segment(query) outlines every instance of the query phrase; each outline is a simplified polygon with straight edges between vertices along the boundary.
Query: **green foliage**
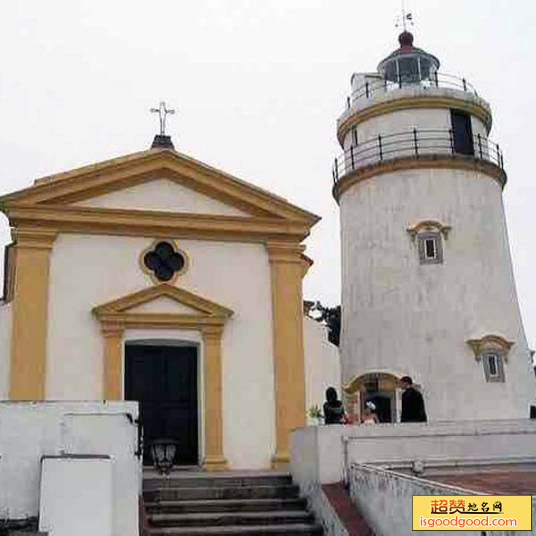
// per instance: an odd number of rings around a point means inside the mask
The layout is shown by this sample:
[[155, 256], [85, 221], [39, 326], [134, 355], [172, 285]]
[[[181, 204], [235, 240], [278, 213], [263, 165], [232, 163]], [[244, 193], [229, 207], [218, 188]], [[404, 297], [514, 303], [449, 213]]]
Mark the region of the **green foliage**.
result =
[[329, 307], [324, 306], [318, 301], [314, 302], [310, 301], [305, 301], [305, 310], [307, 315], [311, 318], [327, 326], [328, 330], [328, 337], [330, 342], [338, 347], [340, 342], [341, 318], [341, 306]]
[[314, 405], [309, 408], [308, 412], [308, 416], [311, 418], [316, 419], [323, 419], [324, 417], [318, 405]]

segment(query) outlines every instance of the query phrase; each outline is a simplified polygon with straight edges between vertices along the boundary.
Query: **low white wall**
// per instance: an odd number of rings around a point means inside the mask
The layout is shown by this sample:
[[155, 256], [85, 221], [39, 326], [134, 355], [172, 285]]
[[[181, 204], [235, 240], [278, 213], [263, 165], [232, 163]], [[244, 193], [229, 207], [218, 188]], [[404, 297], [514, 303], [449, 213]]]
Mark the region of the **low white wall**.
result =
[[401, 466], [406, 465], [411, 466], [414, 461], [423, 461], [424, 467], [429, 466], [475, 463], [526, 462], [535, 462], [536, 420], [521, 420], [471, 421], [455, 422], [391, 424], [353, 426], [333, 425], [300, 428], [293, 432], [291, 438], [291, 470], [293, 477], [305, 493], [316, 484], [334, 483], [344, 480], [346, 467], [353, 463]]
[[[341, 432], [344, 427], [340, 425], [330, 425], [328, 426], [310, 426], [294, 431], [291, 436], [290, 457], [290, 468], [293, 479], [300, 487], [301, 492], [307, 499], [309, 508], [313, 511], [323, 527], [326, 536], [347, 536], [348, 533], [322, 489], [321, 483], [328, 482], [336, 482], [340, 480], [339, 476], [343, 471], [343, 461]], [[333, 460], [327, 449], [334, 447]]]
[[[338, 348], [328, 340], [328, 331], [326, 326], [308, 317], [304, 317], [303, 325], [306, 381], [306, 411], [315, 405], [321, 408], [325, 400], [325, 392], [328, 387], [333, 386], [341, 397], [341, 378], [340, 357]], [[316, 424], [316, 421], [308, 417], [308, 424]]]
[[14, 520], [38, 516], [41, 463], [42, 456], [77, 455], [108, 455], [113, 461], [112, 489], [113, 503], [113, 536], [138, 536], [138, 497], [141, 490], [141, 461], [136, 457], [138, 404], [134, 402], [63, 402], [0, 402], [0, 516]]
[[0, 303], [0, 400], [8, 399], [9, 391], [10, 358], [11, 325], [12, 311], [11, 304], [4, 304]]
[[325, 425], [321, 426], [310, 426], [294, 430], [291, 435], [290, 454], [290, 469], [293, 479], [300, 487], [301, 491], [307, 495], [319, 484], [340, 482], [343, 478], [344, 466], [344, 452], [342, 439], [350, 427], [343, 425]]
[[418, 423], [361, 427], [349, 434], [347, 438], [347, 454], [349, 463], [379, 463], [383, 465], [405, 462], [422, 461], [426, 464], [432, 465], [455, 462], [485, 461], [492, 463], [499, 461], [532, 461], [536, 453], [534, 447], [536, 440], [536, 421], [519, 420], [443, 422], [431, 424]]
[[95, 536], [112, 536], [112, 481], [113, 461], [108, 457], [45, 457], [42, 462], [39, 530], [57, 536]]
[[[412, 496], [417, 495], [471, 495], [480, 494], [466, 489], [441, 484], [365, 465], [352, 465], [349, 472], [350, 476], [350, 492], [352, 499], [366, 519], [369, 525], [377, 536], [408, 536], [414, 534], [412, 527]], [[493, 536], [530, 535], [533, 531], [493, 531]], [[433, 531], [434, 535], [446, 536], [453, 535], [452, 531], [439, 531]], [[484, 533], [480, 530], [474, 531], [464, 531], [463, 534], [480, 536]], [[532, 507], [534, 517], [535, 502]]]

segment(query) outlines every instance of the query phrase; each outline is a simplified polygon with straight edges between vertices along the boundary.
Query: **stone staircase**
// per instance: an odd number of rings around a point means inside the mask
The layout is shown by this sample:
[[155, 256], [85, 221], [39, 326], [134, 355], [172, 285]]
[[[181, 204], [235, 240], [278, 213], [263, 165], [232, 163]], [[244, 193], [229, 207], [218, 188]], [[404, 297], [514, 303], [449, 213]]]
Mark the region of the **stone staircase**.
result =
[[293, 484], [289, 474], [272, 472], [258, 473], [235, 472], [215, 474], [199, 473], [175, 473], [168, 478], [145, 476], [143, 496], [148, 527], [146, 536], [183, 535], [207, 535], [250, 536], [254, 535], [319, 536], [323, 534], [321, 526], [316, 523], [313, 516], [306, 508], [306, 500], [299, 497], [299, 488]]

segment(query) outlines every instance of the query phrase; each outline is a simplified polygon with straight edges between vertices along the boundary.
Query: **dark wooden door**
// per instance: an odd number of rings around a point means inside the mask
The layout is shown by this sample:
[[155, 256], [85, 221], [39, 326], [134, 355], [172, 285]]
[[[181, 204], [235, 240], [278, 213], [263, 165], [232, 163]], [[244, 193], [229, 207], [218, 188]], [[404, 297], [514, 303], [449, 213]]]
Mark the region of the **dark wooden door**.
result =
[[179, 442], [175, 461], [175, 465], [198, 465], [198, 423], [197, 400], [197, 349], [193, 347], [127, 345], [125, 353], [125, 400], [137, 400], [140, 404], [140, 412], [144, 433], [144, 464], [149, 465], [152, 461], [148, 447], [151, 441], [164, 438], [173, 439]]
[[474, 146], [471, 122], [471, 118], [470, 115], [462, 111], [455, 110], [451, 110], [451, 120], [453, 136], [454, 151], [457, 153], [469, 155], [474, 155]]

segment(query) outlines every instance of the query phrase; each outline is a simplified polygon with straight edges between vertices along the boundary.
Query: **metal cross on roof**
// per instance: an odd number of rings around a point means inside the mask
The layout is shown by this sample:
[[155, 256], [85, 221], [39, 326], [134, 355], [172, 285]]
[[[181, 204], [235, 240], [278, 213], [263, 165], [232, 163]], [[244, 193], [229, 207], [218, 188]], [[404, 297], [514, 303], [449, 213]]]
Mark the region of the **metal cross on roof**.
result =
[[164, 101], [160, 102], [160, 103], [158, 108], [150, 108], [151, 113], [159, 113], [160, 129], [160, 135], [165, 137], [166, 117], [169, 114], [175, 114], [175, 109], [167, 109]]
[[407, 25], [413, 26], [414, 22], [413, 21], [413, 16], [411, 12], [407, 12], [405, 8], [405, 4], [404, 0], [402, 0], [402, 10], [401, 15], [397, 16], [395, 24], [395, 28], [396, 27], [404, 26], [403, 27], [404, 32], [407, 31]]

